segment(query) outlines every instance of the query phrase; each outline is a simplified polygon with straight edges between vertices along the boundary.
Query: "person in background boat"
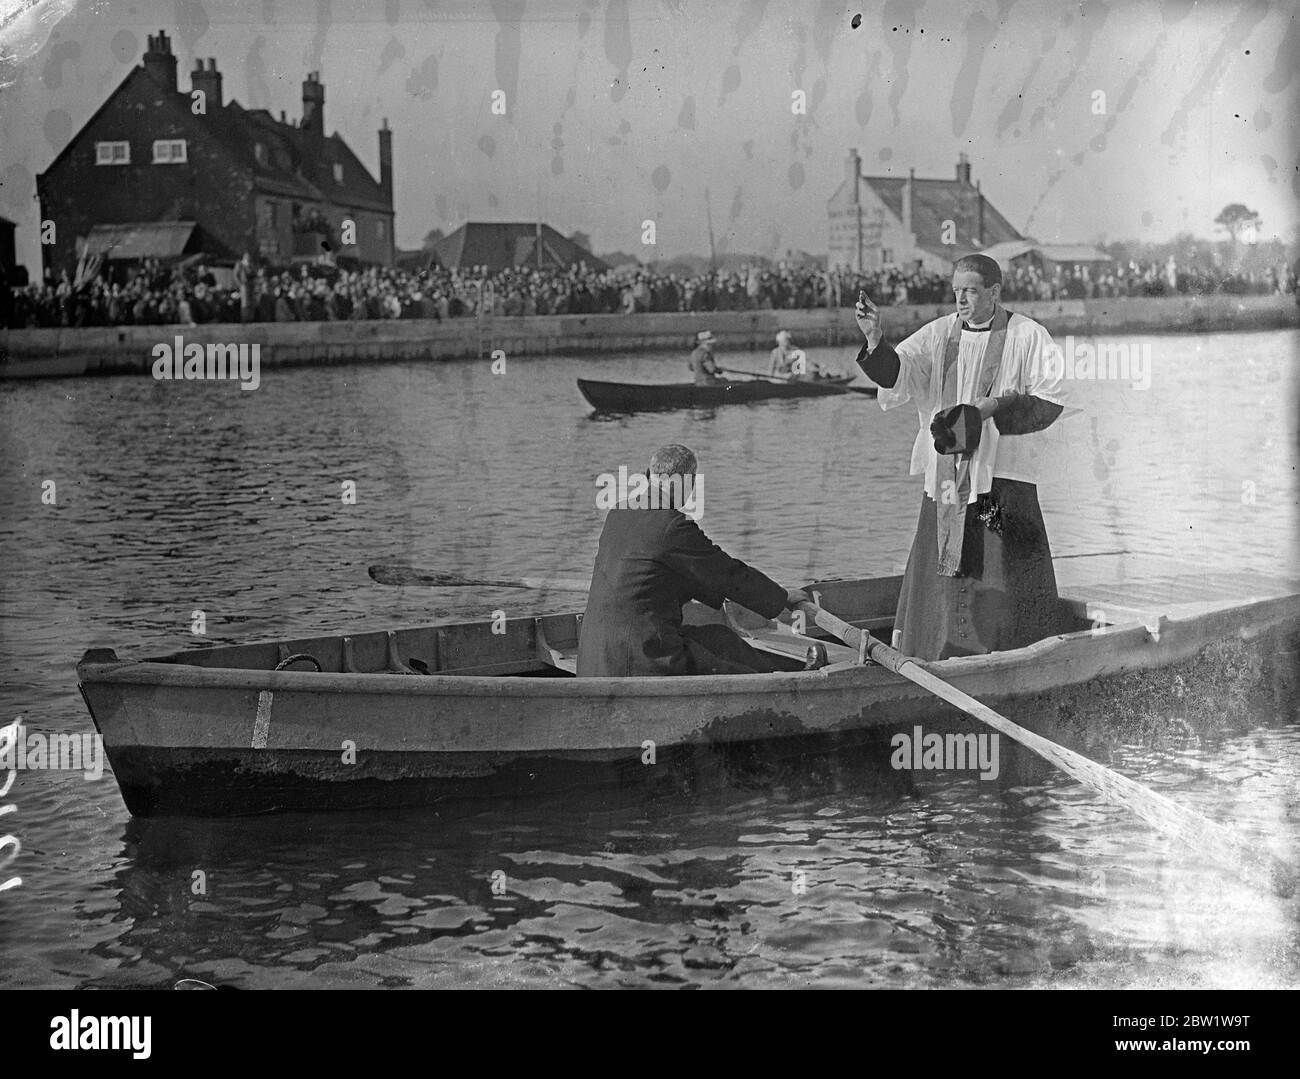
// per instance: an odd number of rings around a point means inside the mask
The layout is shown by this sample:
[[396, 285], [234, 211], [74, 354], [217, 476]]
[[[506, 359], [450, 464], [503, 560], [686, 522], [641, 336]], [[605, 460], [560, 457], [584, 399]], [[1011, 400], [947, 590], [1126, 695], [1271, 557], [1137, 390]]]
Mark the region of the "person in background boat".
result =
[[581, 677], [763, 673], [800, 668], [798, 663], [754, 650], [726, 625], [683, 625], [683, 605], [693, 599], [718, 610], [727, 598], [770, 619], [810, 597], [803, 590], [783, 588], [764, 574], [723, 552], [683, 510], [698, 506], [697, 458], [687, 446], [667, 445], [654, 452], [648, 476], [665, 493], [659, 508], [630, 508], [625, 503], [609, 511], [601, 533], [586, 609], [581, 623], [576, 674]]
[[801, 354], [801, 350], [791, 349], [791, 336], [788, 331], [781, 329], [776, 335], [777, 346], [770, 353], [771, 362], [770, 373], [774, 377], [790, 378], [795, 377], [794, 367], [796, 358]]
[[878, 400], [886, 411], [911, 402], [918, 410], [919, 430], [911, 456], [911, 474], [924, 476], [924, 490], [916, 534], [907, 563], [895, 619], [894, 644], [901, 651], [927, 661], [1021, 647], [1065, 630], [1048, 540], [1037, 497], [1045, 429], [1058, 419], [1066, 402], [1062, 354], [1042, 325], [1000, 306], [1002, 272], [996, 260], [976, 253], [956, 261], [951, 279], [957, 312], [930, 322], [893, 348], [883, 340], [880, 311], [862, 291], [855, 314], [866, 341], [856, 360], [863, 371], [881, 387]]
[[690, 357], [689, 362], [693, 372], [695, 385], [715, 385], [725, 381], [720, 377], [713, 353], [713, 346], [717, 339], [710, 331], [704, 330], [697, 333], [697, 345]]
[[810, 361], [802, 349], [791, 347], [792, 340], [789, 331], [782, 329], [776, 335], [777, 347], [771, 351], [770, 375], [784, 379], [811, 381], [825, 377], [819, 366]]

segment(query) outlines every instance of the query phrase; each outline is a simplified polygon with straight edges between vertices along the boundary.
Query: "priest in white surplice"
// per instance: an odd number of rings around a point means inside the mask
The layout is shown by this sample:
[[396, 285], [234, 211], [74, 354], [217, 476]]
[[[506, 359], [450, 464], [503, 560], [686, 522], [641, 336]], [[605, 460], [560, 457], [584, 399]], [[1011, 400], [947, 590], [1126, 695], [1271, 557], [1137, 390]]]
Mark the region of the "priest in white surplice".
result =
[[1008, 312], [1000, 305], [1001, 271], [995, 260], [977, 253], [956, 261], [952, 280], [957, 312], [932, 321], [892, 348], [883, 341], [880, 313], [864, 292], [859, 298], [856, 319], [867, 340], [856, 360], [863, 371], [881, 387], [878, 400], [886, 411], [910, 402], [918, 409], [919, 430], [911, 455], [911, 473], [925, 478], [917, 530], [907, 564], [895, 621], [894, 644], [904, 653], [931, 660], [1020, 647], [1066, 629], [1038, 499], [1043, 433], [1061, 414], [1065, 405], [1063, 360], [1046, 329], [1029, 318]]

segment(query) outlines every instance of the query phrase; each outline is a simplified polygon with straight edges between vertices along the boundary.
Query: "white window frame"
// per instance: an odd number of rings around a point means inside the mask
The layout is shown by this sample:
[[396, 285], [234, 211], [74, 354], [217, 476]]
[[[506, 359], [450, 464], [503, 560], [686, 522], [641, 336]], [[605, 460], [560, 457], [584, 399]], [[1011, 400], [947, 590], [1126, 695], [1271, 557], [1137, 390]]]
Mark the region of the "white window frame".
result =
[[161, 139], [152, 141], [153, 153], [152, 164], [182, 164], [187, 163], [187, 143], [185, 139]]
[[117, 141], [99, 141], [95, 142], [96, 152], [96, 165], [124, 165], [130, 163], [130, 142], [125, 140]]

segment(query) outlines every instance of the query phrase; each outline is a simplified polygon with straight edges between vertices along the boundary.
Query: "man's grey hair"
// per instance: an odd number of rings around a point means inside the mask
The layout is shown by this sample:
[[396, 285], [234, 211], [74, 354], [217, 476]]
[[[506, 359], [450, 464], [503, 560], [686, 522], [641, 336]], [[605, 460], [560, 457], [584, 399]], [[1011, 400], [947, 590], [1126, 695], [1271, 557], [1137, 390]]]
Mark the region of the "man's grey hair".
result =
[[678, 476], [693, 476], [697, 473], [698, 464], [696, 456], [692, 450], [680, 444], [670, 444], [661, 447], [655, 451], [651, 459], [649, 471], [651, 475]]

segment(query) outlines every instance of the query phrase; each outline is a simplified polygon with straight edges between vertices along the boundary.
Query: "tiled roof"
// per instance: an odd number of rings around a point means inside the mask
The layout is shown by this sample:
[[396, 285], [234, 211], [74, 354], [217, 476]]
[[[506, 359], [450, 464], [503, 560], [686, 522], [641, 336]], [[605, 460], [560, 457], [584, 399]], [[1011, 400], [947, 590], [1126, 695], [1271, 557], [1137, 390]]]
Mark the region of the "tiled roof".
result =
[[[277, 121], [265, 110], [247, 110], [233, 100], [209, 112], [210, 130], [253, 172], [258, 189], [274, 193], [384, 211], [392, 211], [382, 188], [337, 133], [327, 137], [314, 138], [303, 128]], [[266, 147], [265, 161], [258, 161], [254, 147], [259, 142]], [[334, 166], [342, 164], [343, 181], [335, 181]]]
[[993, 258], [1005, 266], [1028, 253], [1035, 252], [1049, 261], [1070, 263], [1079, 262], [1110, 262], [1114, 260], [1104, 252], [1091, 245], [1081, 244], [1041, 244], [1031, 240], [1000, 243], [984, 249], [983, 253]]
[[[437, 241], [434, 248], [439, 264], [449, 268], [484, 265], [494, 270], [517, 266], [537, 266], [537, 222], [468, 222], [449, 235]], [[591, 253], [566, 238], [549, 225], [542, 224], [542, 265], [567, 267], [582, 261], [592, 270], [606, 270], [606, 264]]]
[[[210, 104], [201, 123], [252, 176], [259, 190], [306, 200], [328, 200], [339, 204], [388, 212], [393, 210], [381, 187], [338, 134], [314, 139], [303, 128], [276, 120], [266, 109], [247, 110], [233, 99], [218, 106]], [[126, 88], [142, 79], [152, 93], [160, 93], [159, 87], [142, 64], [133, 68], [82, 128], [83, 132]], [[189, 92], [178, 90], [169, 95], [163, 90], [162, 97], [174, 107], [177, 117], [191, 118]], [[79, 141], [80, 131], [56, 156], [46, 172], [51, 173]], [[267, 148], [265, 164], [257, 160], [255, 145], [260, 142]], [[343, 183], [334, 181], [333, 165], [337, 162], [343, 165]]]
[[[951, 257], [980, 250], [996, 243], [1022, 239], [1021, 234], [984, 198], [983, 238], [981, 242], [978, 217], [980, 193], [975, 187], [957, 180], [913, 178], [912, 230], [920, 247], [935, 254]], [[864, 176], [864, 180], [890, 211], [901, 221], [903, 217], [903, 197], [906, 178]], [[956, 227], [956, 244], [944, 244], [942, 240], [943, 222], [952, 220]]]
[[1084, 244], [1035, 244], [1036, 249], [1046, 258], [1052, 261], [1063, 262], [1110, 262], [1115, 261], [1112, 257], [1092, 245]]
[[168, 258], [183, 254], [197, 225], [192, 221], [171, 222], [142, 222], [112, 225], [94, 225], [86, 238], [86, 254], [102, 254], [111, 259]]

